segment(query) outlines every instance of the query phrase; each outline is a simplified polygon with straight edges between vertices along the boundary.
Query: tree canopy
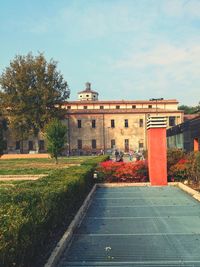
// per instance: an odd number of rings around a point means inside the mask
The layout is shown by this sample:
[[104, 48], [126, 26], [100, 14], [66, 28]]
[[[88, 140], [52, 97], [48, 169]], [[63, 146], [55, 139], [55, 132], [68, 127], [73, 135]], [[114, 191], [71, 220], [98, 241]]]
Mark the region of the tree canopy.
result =
[[10, 63], [9, 67], [6, 68], [0, 77], [0, 84], [1, 88], [0, 95], [0, 104], [1, 108], [4, 112], [4, 116], [8, 117], [11, 128], [15, 130], [16, 135], [21, 136], [21, 134], [34, 134], [36, 137], [40, 131], [44, 130], [45, 125], [53, 118], [61, 118], [63, 114], [61, 107], [62, 102], [68, 98], [70, 93], [67, 82], [64, 79], [62, 75], [57, 69], [57, 62], [51, 59], [48, 63], [47, 61], [41, 52], [37, 56], [33, 56], [31, 52], [25, 56], [17, 55]]
[[183, 110], [185, 114], [194, 114], [200, 112], [200, 101], [199, 104], [196, 106], [192, 106], [182, 105], [178, 107], [179, 110]]
[[58, 157], [61, 153], [64, 148], [64, 143], [65, 145], [66, 139], [67, 127], [61, 123], [58, 119], [54, 119], [46, 125], [45, 132], [45, 134], [47, 142], [47, 150], [50, 154], [52, 158], [55, 158], [57, 164], [58, 160]]

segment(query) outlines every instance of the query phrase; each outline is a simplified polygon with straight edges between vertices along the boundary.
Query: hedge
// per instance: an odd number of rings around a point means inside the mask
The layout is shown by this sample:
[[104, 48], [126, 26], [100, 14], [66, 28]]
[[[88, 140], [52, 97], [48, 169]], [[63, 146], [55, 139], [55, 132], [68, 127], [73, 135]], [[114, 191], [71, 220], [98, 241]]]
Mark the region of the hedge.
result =
[[17, 266], [18, 267], [29, 267], [36, 257], [40, 255], [40, 251], [47, 241], [57, 228], [61, 226], [63, 222], [68, 223], [71, 221], [93, 184], [93, 172], [98, 163], [106, 159], [106, 156], [96, 157], [86, 161], [79, 166], [58, 170], [43, 178], [36, 181], [30, 181], [15, 185], [15, 187], [1, 188], [0, 193], [0, 263], [5, 267]]

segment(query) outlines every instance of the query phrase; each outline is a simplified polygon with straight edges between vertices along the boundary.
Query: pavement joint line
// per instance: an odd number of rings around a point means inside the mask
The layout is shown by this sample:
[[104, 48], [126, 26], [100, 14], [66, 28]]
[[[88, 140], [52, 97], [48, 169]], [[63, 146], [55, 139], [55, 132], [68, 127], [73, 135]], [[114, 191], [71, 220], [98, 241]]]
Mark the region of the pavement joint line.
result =
[[[114, 262], [101, 261], [95, 262], [97, 261], [84, 261], [84, 264], [90, 263], [89, 264], [93, 263], [96, 264], [96, 263], [101, 264], [113, 265], [114, 264], [136, 264], [140, 265], [147, 264], [155, 264], [155, 266], [159, 266], [156, 264], [182, 264], [186, 263], [187, 264], [200, 263], [200, 260], [161, 260], [155, 261], [157, 260], [154, 260], [150, 261], [112, 261]], [[72, 264], [80, 264], [80, 266], [84, 266], [82, 261], [67, 261], [67, 263]], [[91, 266], [93, 265], [89, 265], [87, 266]], [[99, 266], [101, 266], [100, 264]]]
[[182, 235], [180, 236], [187, 235], [200, 235], [200, 232], [195, 232], [193, 233], [139, 233], [125, 234], [127, 233], [123, 234], [118, 233], [116, 234], [106, 234], [108, 233], [102, 234], [104, 233], [100, 234], [85, 234], [87, 233], [74, 234], [74, 236], [159, 236], [176, 235]]
[[[167, 218], [178, 218], [189, 217], [186, 215], [182, 215], [184, 216], [158, 216], [150, 217], [152, 216], [148, 217], [149, 216], [145, 217], [140, 217], [142, 216], [134, 217], [99, 217], [87, 216], [87, 218], [100, 220], [109, 219], [117, 219], [115, 220], [122, 219], [153, 219], [164, 218], [162, 219]], [[192, 216], [190, 217], [195, 217], [200, 218], [200, 216]]]
[[51, 254], [47, 262], [44, 266], [45, 267], [55, 267], [61, 255], [64, 250], [70, 243], [74, 232], [76, 228], [79, 224], [83, 217], [84, 217], [88, 207], [89, 207], [93, 195], [96, 190], [96, 184], [95, 184], [84, 201], [82, 205], [78, 211], [74, 218], [68, 227], [66, 231], [60, 240], [57, 244], [55, 248]]
[[[113, 219], [111, 220], [126, 219], [156, 219], [160, 218], [164, 219], [179, 218], [187, 217], [188, 219], [188, 215], [183, 215], [181, 216], [155, 216], [157, 217], [149, 216], [145, 217], [141, 216], [135, 217], [98, 217], [88, 216], [86, 217], [90, 219], [101, 220], [108, 220]], [[190, 218], [196, 217], [194, 218], [200, 218], [200, 216], [190, 216]]]
[[[106, 208], [124, 208], [129, 207], [127, 208], [131, 207], [135, 208], [142, 207], [140, 208], [153, 207], [194, 207], [198, 206], [196, 204], [190, 205], [179, 205], [174, 204], [170, 205], [127, 205], [121, 206], [123, 205], [119, 206], [107, 205]], [[97, 208], [105, 208], [100, 205], [95, 205], [99, 207]]]

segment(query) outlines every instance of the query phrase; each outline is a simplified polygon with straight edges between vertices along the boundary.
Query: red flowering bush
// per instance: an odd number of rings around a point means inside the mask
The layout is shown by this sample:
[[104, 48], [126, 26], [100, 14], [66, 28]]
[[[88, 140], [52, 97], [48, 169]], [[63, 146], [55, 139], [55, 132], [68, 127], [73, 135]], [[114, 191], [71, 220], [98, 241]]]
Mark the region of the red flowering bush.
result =
[[179, 180], [185, 179], [187, 178], [188, 168], [188, 160], [186, 159], [180, 159], [177, 163], [171, 166], [168, 172], [168, 175], [172, 177], [171, 180], [173, 181], [175, 178]]
[[146, 161], [140, 160], [142, 161], [130, 162], [120, 162], [106, 161], [101, 163], [98, 169], [99, 172], [102, 179], [102, 180], [110, 182], [143, 182], [147, 181], [147, 172], [148, 174]]

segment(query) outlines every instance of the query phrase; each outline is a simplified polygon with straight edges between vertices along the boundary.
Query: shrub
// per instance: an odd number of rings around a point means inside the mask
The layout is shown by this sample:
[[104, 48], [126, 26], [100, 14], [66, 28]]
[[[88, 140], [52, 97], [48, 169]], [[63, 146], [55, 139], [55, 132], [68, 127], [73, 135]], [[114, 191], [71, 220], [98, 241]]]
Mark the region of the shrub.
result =
[[199, 186], [200, 182], [200, 152], [193, 152], [188, 155], [188, 163], [187, 174], [189, 182]]
[[3, 267], [9, 267], [13, 266], [22, 267], [30, 267], [35, 258], [40, 255], [41, 249], [47, 245], [49, 239], [58, 228], [65, 224], [69, 224], [77, 210], [80, 206], [86, 195], [89, 191], [93, 184], [93, 173], [94, 169], [99, 162], [105, 159], [105, 157], [97, 157], [87, 161], [80, 166], [71, 168], [58, 170], [43, 178], [36, 181], [31, 181], [15, 185], [14, 187], [1, 189], [0, 200], [0, 261]]
[[185, 158], [185, 152], [183, 150], [175, 148], [171, 148], [173, 149], [168, 149], [167, 152], [167, 170], [169, 171], [171, 167], [179, 162], [180, 160]]
[[147, 181], [148, 177], [148, 174], [146, 161], [140, 161], [124, 163], [126, 162], [114, 162], [110, 161], [102, 162], [99, 167], [98, 169], [101, 180], [101, 181], [114, 182], [124, 181], [125, 182], [142, 182]]

